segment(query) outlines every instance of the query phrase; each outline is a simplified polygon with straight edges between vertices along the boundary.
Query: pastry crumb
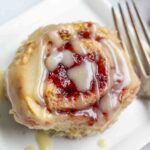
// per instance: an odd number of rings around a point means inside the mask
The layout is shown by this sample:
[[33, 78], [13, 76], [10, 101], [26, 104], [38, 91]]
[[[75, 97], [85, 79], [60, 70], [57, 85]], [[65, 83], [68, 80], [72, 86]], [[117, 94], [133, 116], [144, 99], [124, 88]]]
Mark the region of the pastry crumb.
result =
[[105, 139], [99, 139], [98, 142], [98, 146], [102, 148], [106, 148], [107, 144]]

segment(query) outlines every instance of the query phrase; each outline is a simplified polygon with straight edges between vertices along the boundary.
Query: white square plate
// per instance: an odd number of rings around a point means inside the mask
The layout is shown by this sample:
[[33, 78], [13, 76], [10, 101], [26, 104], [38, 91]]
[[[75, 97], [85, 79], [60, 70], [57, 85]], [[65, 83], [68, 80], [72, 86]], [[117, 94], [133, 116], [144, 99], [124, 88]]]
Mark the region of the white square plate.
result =
[[[41, 3], [22, 15], [7, 23], [0, 27], [0, 68], [5, 70], [12, 59], [14, 55], [17, 48], [21, 43], [21, 42], [27, 38], [27, 36], [37, 28], [48, 24], [57, 23], [79, 21], [93, 21], [97, 22], [103, 26], [113, 28], [113, 23], [111, 15], [111, 5], [107, 1], [101, 0], [49, 0], [41, 2]], [[100, 150], [100, 148], [97, 144], [97, 141], [101, 138], [106, 140], [107, 144], [106, 150], [137, 150], [149, 141], [150, 141], [150, 101], [135, 100], [119, 117], [118, 121], [110, 128], [103, 133], [81, 139], [82, 140], [71, 140], [63, 138], [53, 138], [53, 146], [52, 150]], [[8, 115], [8, 112], [11, 106], [8, 101], [0, 102], [0, 150], [22, 150], [28, 145], [37, 145], [35, 139], [35, 130], [30, 130], [16, 123], [12, 117], [13, 116]]]

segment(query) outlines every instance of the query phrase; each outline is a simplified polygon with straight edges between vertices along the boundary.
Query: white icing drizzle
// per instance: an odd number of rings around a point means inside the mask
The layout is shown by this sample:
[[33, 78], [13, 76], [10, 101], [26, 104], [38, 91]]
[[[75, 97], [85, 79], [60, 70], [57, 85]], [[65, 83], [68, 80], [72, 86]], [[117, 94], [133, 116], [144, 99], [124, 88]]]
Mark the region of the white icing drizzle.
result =
[[40, 42], [39, 48], [38, 46], [39, 52], [40, 54], [38, 60], [39, 58], [38, 64], [39, 62], [38, 67], [39, 67], [38, 70], [38, 75], [37, 73], [38, 78], [35, 79], [37, 79], [36, 82], [35, 87], [34, 85], [35, 89], [34, 90], [35, 94], [35, 98], [40, 102], [44, 102], [43, 94], [44, 82], [46, 75], [46, 71], [47, 73], [43, 60], [45, 53], [46, 48], [46, 44], [43, 43], [43, 40], [40, 39], [39, 43]]
[[[118, 93], [113, 92], [118, 90], [120, 90], [129, 84], [131, 80], [130, 75], [130, 73], [125, 59], [120, 49], [112, 42], [108, 39], [105, 39], [101, 41], [102, 47], [103, 49], [103, 46], [107, 47], [107, 51], [109, 52], [115, 67], [115, 70], [111, 72], [112, 77], [110, 77], [109, 81], [113, 83], [110, 84], [114, 85], [113, 84], [118, 78], [117, 74], [119, 74], [123, 75], [123, 83], [117, 87], [117, 86], [112, 89], [108, 89], [107, 93], [101, 98], [100, 103], [100, 107], [102, 112], [106, 112], [109, 113], [116, 108], [119, 104], [118, 97]], [[68, 76], [75, 84], [78, 90], [84, 92], [90, 89], [91, 87], [91, 82], [93, 78], [96, 83], [96, 94], [98, 99], [99, 97], [99, 82], [96, 77], [97, 65], [94, 63], [88, 61], [84, 61], [80, 66], [73, 67], [67, 71]], [[49, 32], [49, 36], [52, 41], [54, 45], [52, 49], [52, 55], [48, 57], [46, 61], [46, 65], [49, 71], [51, 71], [55, 70], [58, 64], [61, 63], [66, 66], [69, 67], [73, 65], [72, 52], [65, 50], [62, 52], [57, 52], [57, 48], [61, 46], [63, 42], [58, 33], [56, 29], [54, 32]], [[83, 44], [78, 37], [78, 36], [74, 29], [71, 26], [67, 28], [71, 35], [71, 44], [76, 53], [82, 55], [86, 55], [87, 51]], [[96, 118], [95, 113], [96, 112], [92, 112], [92, 108], [89, 109], [82, 110], [77, 113], [78, 115], [86, 113], [92, 114], [93, 117]], [[91, 39], [95, 39], [97, 27], [98, 26], [93, 24], [91, 27]]]
[[46, 65], [49, 71], [54, 71], [59, 63], [62, 61], [63, 55], [64, 54], [57, 52], [55, 52], [51, 54], [46, 60]]
[[123, 85], [123, 87], [127, 86], [131, 81], [131, 79], [129, 69], [126, 61], [124, 55], [123, 57], [123, 53], [121, 53], [121, 50], [123, 49], [118, 49], [114, 43], [113, 45], [112, 41], [110, 44], [114, 47], [115, 50], [119, 52], [116, 52], [116, 56], [118, 56], [118, 63], [120, 67], [121, 68], [119, 68], [124, 76]]
[[68, 67], [72, 66], [74, 62], [73, 57], [72, 58], [73, 53], [67, 50], [65, 50], [62, 52], [63, 54], [62, 64]]
[[77, 54], [83, 55], [87, 54], [87, 51], [83, 44], [84, 43], [81, 43], [80, 39], [79, 39], [77, 34], [71, 25], [70, 27], [69, 25], [68, 30], [71, 34], [70, 40], [71, 38], [71, 44], [73, 47], [73, 48]]
[[[97, 97], [99, 97], [98, 82], [95, 76], [96, 68], [96, 64], [85, 61], [87, 62], [85, 62], [79, 66], [77, 66], [68, 70], [68, 75], [70, 79], [72, 79], [76, 86], [79, 91], [83, 91], [83, 92], [90, 89], [91, 83], [91, 82], [93, 79], [94, 78], [97, 84]], [[52, 49], [52, 53], [46, 60], [46, 65], [49, 71], [54, 71], [59, 63], [62, 63], [64, 66], [69, 67], [73, 65], [74, 61], [72, 57], [72, 52], [65, 50], [63, 52], [59, 52], [54, 48]], [[87, 54], [87, 51], [83, 44], [80, 41], [77, 34], [74, 29], [70, 26], [67, 28], [71, 35], [71, 44], [73, 47], [73, 48], [77, 54], [83, 55]], [[53, 31], [52, 31], [49, 33], [48, 34], [54, 45], [54, 47], [58, 48], [63, 43], [57, 31], [57, 30]], [[95, 26], [91, 28], [94, 33], [96, 30], [96, 26]], [[92, 35], [95, 36], [95, 33]]]
[[[115, 91], [119, 91], [130, 83], [131, 79], [130, 77], [130, 73], [125, 59], [123, 56], [122, 52], [121, 54], [121, 49], [117, 48], [111, 41], [107, 39], [108, 40], [102, 40], [101, 43], [109, 49], [107, 49], [111, 55], [115, 68], [115, 72], [112, 75], [112, 77], [108, 76], [112, 79], [109, 80], [112, 82], [116, 82], [117, 76], [117, 74], [119, 74], [123, 75], [123, 83], [121, 83], [121, 85], [114, 87], [113, 88], [108, 90], [108, 91], [103, 97], [100, 101], [100, 107], [103, 112], [110, 112], [114, 109], [119, 105], [118, 97], [118, 93], [113, 92]], [[114, 81], [111, 81], [112, 80]]]
[[87, 108], [89, 109], [81, 110], [75, 113], [76, 116], [82, 116], [88, 114], [86, 115], [90, 115], [90, 117], [94, 118], [92, 119], [97, 119], [97, 113], [95, 111], [94, 112], [92, 108]]
[[49, 71], [54, 71], [59, 63], [61, 63], [67, 67], [68, 67], [72, 66], [74, 62], [73, 57], [72, 58], [73, 53], [67, 50], [62, 51], [64, 52], [60, 52], [56, 51], [52, 52], [52, 53], [46, 60], [46, 65]]
[[87, 51], [83, 44], [82, 44], [76, 34], [77, 33], [74, 33], [71, 38], [71, 43], [74, 49], [77, 54], [83, 55], [87, 54]]
[[[87, 51], [83, 44], [79, 41], [81, 40], [79, 39], [77, 34], [74, 29], [70, 26], [66, 29], [70, 32], [71, 36], [71, 44], [73, 47], [73, 48], [77, 54], [83, 55], [87, 54]], [[52, 27], [48, 33], [48, 35], [52, 42], [54, 46], [54, 47], [58, 48], [59, 47], [63, 44], [63, 41], [60, 36], [58, 32], [58, 29], [62, 28], [62, 27], [58, 25], [59, 26], [56, 26]], [[93, 28], [94, 30], [94, 27]]]
[[63, 43], [63, 41], [60, 36], [57, 30], [53, 30], [55, 31], [50, 31], [48, 34], [48, 35], [52, 42], [55, 47], [58, 47], [62, 45]]
[[105, 96], [102, 97], [100, 101], [100, 108], [102, 112], [110, 112], [117, 107], [119, 103], [118, 100], [118, 95], [112, 94], [110, 91], [106, 93]]
[[56, 47], [60, 47], [63, 43], [63, 41], [60, 36], [58, 32], [59, 30], [59, 25], [57, 26], [52, 26], [48, 32], [48, 35], [52, 42], [55, 48]]
[[[55, 50], [63, 44], [63, 42], [57, 30], [58, 27], [56, 27], [55, 26], [54, 31], [50, 31], [48, 34], [54, 46], [53, 46], [51, 55], [46, 59], [46, 67], [47, 67], [49, 71], [54, 71], [59, 63], [62, 63], [64, 66], [69, 67], [73, 65], [74, 61], [72, 56], [72, 52], [65, 50], [62, 52], [57, 52], [59, 51]], [[96, 64], [85, 61], [87, 62], [85, 62], [79, 66], [77, 66], [68, 70], [68, 75], [71, 80], [73, 80], [73, 81], [77, 87], [78, 90], [83, 92], [90, 89], [92, 79], [95, 78], [97, 85], [98, 83], [94, 74], [95, 74]], [[73, 47], [73, 48], [77, 54], [83, 55], [87, 54], [87, 51], [83, 44], [80, 41], [77, 34], [74, 29], [70, 26], [67, 28], [71, 35], [71, 44]], [[97, 89], [98, 92], [97, 97], [99, 97], [99, 90]], [[93, 32], [95, 29], [95, 27], [93, 27]], [[97, 87], [98, 89], [98, 84]]]
[[93, 72], [93, 77], [96, 84], [95, 83], [96, 89], [96, 99], [99, 99], [100, 95], [99, 88], [99, 82], [96, 76], [97, 73], [98, 75], [98, 65], [94, 63], [93, 64], [93, 68], [92, 66]]
[[83, 62], [80, 66], [77, 66], [68, 70], [68, 75], [70, 79], [74, 82], [78, 90], [84, 92], [87, 90], [89, 90], [91, 86], [91, 81], [93, 80], [95, 72], [96, 71], [95, 64], [88, 61]]
[[[108, 49], [111, 55], [115, 65], [116, 73], [119, 73], [120, 75], [120, 72], [123, 76], [124, 77], [122, 86], [124, 87], [128, 85], [130, 82], [131, 81], [130, 74], [126, 61], [123, 55], [123, 53], [121, 53], [121, 49], [117, 48], [111, 41], [107, 39], [108, 40], [102, 40], [102, 44], [103, 44], [108, 47]], [[116, 77], [115, 75], [114, 77]]]

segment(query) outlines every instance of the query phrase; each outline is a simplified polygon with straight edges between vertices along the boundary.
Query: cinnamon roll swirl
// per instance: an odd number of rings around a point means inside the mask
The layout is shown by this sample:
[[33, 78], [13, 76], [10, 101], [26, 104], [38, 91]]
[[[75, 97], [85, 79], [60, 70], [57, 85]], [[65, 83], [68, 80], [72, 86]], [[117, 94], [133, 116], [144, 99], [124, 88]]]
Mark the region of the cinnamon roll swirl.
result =
[[52, 25], [41, 27], [32, 34], [29, 37], [18, 50], [12, 63], [9, 67], [6, 76], [6, 83], [7, 93], [12, 105], [12, 112], [16, 121], [32, 129], [39, 129], [48, 130], [59, 135], [77, 138], [103, 131], [116, 119], [118, 115], [133, 99], [138, 91], [140, 83], [132, 67], [127, 55], [121, 47], [120, 43], [115, 34], [110, 29], [99, 27], [99, 25], [91, 22], [80, 22], [79, 23]]

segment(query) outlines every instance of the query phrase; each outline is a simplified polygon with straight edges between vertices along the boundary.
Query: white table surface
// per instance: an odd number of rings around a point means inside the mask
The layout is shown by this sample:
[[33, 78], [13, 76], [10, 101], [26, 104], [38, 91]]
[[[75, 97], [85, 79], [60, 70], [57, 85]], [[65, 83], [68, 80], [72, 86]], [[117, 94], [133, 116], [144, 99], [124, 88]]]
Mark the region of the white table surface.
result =
[[[0, 25], [4, 24], [8, 21], [12, 19], [17, 16], [26, 11], [35, 5], [42, 1], [43, 0], [0, 0]], [[150, 0], [134, 0], [137, 1], [138, 6], [140, 10], [140, 12], [146, 22], [149, 26], [150, 28], [150, 12], [149, 14], [150, 6]], [[150, 150], [150, 143], [149, 146], [146, 147], [141, 150]], [[108, 0], [112, 2], [116, 1], [118, 0]]]
[[28, 9], [29, 9], [33, 6], [43, 0], [0, 0], [0, 25], [8, 21], [13, 18], [22, 13]]
[[[40, 2], [44, 0], [0, 0], [0, 25], [3, 24], [13, 18], [20, 14], [29, 9]], [[134, 0], [137, 1], [138, 5], [140, 9], [140, 12], [144, 19], [149, 25], [150, 27], [150, 12], [149, 14], [150, 6], [150, 0]], [[108, 0], [112, 2], [116, 1], [118, 0]]]

